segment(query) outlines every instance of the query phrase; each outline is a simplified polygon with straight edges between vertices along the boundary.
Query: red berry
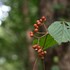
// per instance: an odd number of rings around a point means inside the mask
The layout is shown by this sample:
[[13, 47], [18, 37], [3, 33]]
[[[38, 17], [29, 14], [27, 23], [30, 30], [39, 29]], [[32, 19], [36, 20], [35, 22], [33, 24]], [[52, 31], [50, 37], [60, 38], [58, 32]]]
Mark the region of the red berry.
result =
[[33, 34], [32, 30], [30, 33], [31, 34]]
[[42, 16], [43, 21], [45, 18], [45, 16]]
[[31, 32], [30, 37], [33, 37], [35, 35], [32, 33]]
[[34, 34], [31, 30], [30, 35], [31, 38], [32, 36], [33, 38]]
[[40, 53], [43, 55], [46, 53], [42, 52]]
[[40, 49], [42, 48], [39, 46], [37, 46], [38, 51]]
[[43, 20], [42, 19], [39, 20], [42, 24]]
[[38, 19], [37, 21], [37, 24], [38, 26], [42, 24], [41, 23]]
[[43, 20], [46, 21], [46, 18]]
[[37, 26], [36, 28], [38, 29], [40, 27]]
[[33, 25], [35, 26], [33, 27], [38, 28], [38, 25], [36, 24]]
[[36, 25], [38, 24], [34, 24], [34, 27], [38, 26]]
[[42, 49], [40, 49], [39, 48], [38, 53], [41, 53], [42, 51]]
[[38, 22], [37, 24], [38, 26], [41, 25], [41, 22]]
[[46, 17], [44, 16], [42, 16], [42, 20], [46, 21]]
[[38, 32], [38, 31], [37, 27], [34, 31], [34, 32]]
[[37, 20], [36, 23], [37, 21], [37, 23], [41, 21]]
[[36, 49], [38, 45], [33, 45], [32, 47], [34, 48], [32, 49]]

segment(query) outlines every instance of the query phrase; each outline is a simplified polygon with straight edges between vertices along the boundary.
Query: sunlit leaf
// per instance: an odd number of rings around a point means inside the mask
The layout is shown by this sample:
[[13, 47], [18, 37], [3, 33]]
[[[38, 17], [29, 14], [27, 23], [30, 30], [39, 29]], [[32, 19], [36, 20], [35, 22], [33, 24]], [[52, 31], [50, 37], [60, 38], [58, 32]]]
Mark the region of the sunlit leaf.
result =
[[57, 21], [53, 23], [52, 23], [49, 27], [48, 29], [49, 33], [58, 43], [59, 44], [63, 43], [61, 42], [66, 42], [70, 41], [70, 23], [68, 22], [63, 22]]

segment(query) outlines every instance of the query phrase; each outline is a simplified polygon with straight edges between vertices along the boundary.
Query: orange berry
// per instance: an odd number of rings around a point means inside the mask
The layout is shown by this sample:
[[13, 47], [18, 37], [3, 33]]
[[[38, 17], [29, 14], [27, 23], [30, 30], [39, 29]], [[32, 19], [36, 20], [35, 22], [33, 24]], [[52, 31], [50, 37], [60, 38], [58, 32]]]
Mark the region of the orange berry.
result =
[[43, 55], [46, 53], [42, 52], [40, 53]]
[[45, 18], [45, 16], [42, 16], [43, 21]]
[[41, 23], [38, 19], [37, 21], [37, 24], [38, 26], [42, 24]]
[[37, 21], [37, 23], [41, 21], [37, 20], [36, 23]]
[[46, 18], [43, 20], [46, 21]]
[[42, 49], [40, 49], [39, 48], [38, 53], [41, 53], [42, 51]]
[[38, 22], [37, 24], [38, 26], [41, 25], [41, 22]]
[[38, 28], [38, 25], [36, 24], [33, 25], [35, 26], [33, 27]]
[[43, 20], [42, 19], [39, 20], [42, 24]]
[[34, 26], [37, 26], [37, 24], [34, 24]]
[[30, 33], [31, 34], [33, 34], [32, 30]]
[[33, 49], [37, 49], [35, 48], [39, 45], [33, 45], [33, 47], [32, 45]]
[[34, 32], [38, 32], [38, 31], [37, 27], [34, 31]]
[[46, 21], [46, 17], [44, 16], [42, 16], [42, 20]]
[[36, 26], [37, 29], [40, 27]]
[[40, 49], [42, 48], [39, 46], [37, 46], [38, 51]]
[[32, 33], [31, 32], [30, 37], [33, 37], [35, 35]]

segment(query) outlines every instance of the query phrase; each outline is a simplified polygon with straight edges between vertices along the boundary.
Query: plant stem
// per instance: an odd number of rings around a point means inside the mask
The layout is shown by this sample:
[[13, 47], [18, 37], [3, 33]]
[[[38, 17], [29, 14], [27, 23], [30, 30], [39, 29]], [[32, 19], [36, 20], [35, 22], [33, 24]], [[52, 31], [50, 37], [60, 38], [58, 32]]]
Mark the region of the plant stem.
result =
[[47, 29], [46, 25], [43, 23], [45, 29], [47, 32], [46, 28]]
[[34, 37], [38, 39], [39, 38], [39, 39], [47, 35], [48, 33], [47, 31], [45, 34], [40, 37], [36, 36], [35, 34]]
[[39, 44], [40, 38], [38, 38], [38, 46]]
[[33, 70], [34, 70], [35, 66], [37, 62], [38, 58], [36, 58], [36, 59], [33, 66]]
[[43, 68], [43, 70], [45, 70], [45, 67], [44, 60], [42, 60]]
[[44, 41], [43, 48], [44, 48], [47, 38], [47, 36], [46, 36]]
[[47, 32], [36, 32], [39, 34], [45, 34]]

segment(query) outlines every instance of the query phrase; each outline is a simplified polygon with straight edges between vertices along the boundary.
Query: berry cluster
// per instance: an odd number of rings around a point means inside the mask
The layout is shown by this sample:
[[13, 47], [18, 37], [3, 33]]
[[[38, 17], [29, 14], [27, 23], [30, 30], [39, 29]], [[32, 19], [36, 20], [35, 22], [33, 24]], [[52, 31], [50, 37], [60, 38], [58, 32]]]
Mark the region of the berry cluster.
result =
[[38, 53], [40, 58], [41, 57], [43, 60], [44, 58], [44, 57], [47, 52], [42, 49], [40, 45], [37, 44], [32, 46], [34, 50], [35, 49]]
[[46, 17], [44, 16], [43, 15], [41, 19], [36, 21], [36, 23], [34, 25], [35, 28], [33, 32], [31, 30], [30, 35], [30, 37], [33, 37], [35, 35], [33, 34], [39, 31], [39, 26], [41, 26], [44, 22], [45, 20], [46, 22]]
[[[40, 33], [39, 30], [40, 26], [44, 25], [45, 20], [46, 22], [46, 17], [44, 16], [42, 16], [41, 19], [37, 20], [35, 24], [34, 25], [34, 30], [30, 32], [30, 37], [41, 38], [43, 36], [39, 37], [34, 34], [37, 33], [39, 34]], [[37, 44], [32, 46], [34, 50], [36, 50], [38, 54], [41, 59], [44, 59], [44, 57], [47, 52], [43, 50], [43, 48], [39, 45]]]

